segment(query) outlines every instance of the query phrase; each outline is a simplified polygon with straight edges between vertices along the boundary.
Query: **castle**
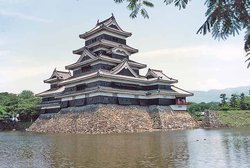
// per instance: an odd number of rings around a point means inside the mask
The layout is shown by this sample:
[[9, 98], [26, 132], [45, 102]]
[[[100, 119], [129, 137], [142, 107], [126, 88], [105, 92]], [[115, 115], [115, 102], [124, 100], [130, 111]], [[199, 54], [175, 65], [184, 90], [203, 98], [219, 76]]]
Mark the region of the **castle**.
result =
[[130, 105], [148, 106], [152, 105], [169, 106], [174, 111], [185, 111], [187, 107], [186, 98], [188, 96], [192, 96], [193, 94], [173, 85], [179, 82], [177, 80], [167, 76], [161, 70], [149, 69], [145, 75], [140, 75], [139, 70], [148, 67], [144, 64], [131, 60], [130, 56], [138, 52], [138, 50], [128, 45], [127, 44], [126, 39], [132, 35], [131, 33], [123, 30], [118, 24], [113, 14], [111, 17], [101, 22], [98, 21], [95, 27], [89, 31], [79, 35], [80, 38], [85, 40], [85, 46], [79, 49], [73, 51], [73, 53], [79, 55], [79, 59], [74, 63], [66, 66], [67, 72], [59, 71], [55, 69], [49, 79], [43, 81], [50, 84], [50, 89], [37, 95], [42, 98], [42, 102], [39, 106], [40, 113], [56, 113], [65, 108], [72, 107], [79, 107], [94, 104], [113, 104], [125, 106]]

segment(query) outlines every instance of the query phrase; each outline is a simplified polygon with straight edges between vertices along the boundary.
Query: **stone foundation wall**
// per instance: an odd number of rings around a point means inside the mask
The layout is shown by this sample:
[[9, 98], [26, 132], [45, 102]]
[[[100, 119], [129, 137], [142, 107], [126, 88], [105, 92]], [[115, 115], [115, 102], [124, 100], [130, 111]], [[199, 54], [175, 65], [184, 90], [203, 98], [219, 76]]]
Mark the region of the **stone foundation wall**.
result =
[[180, 129], [193, 128], [198, 127], [198, 123], [191, 117], [189, 113], [184, 111], [178, 112], [172, 112], [170, 107], [166, 106], [131, 106], [109, 105], [89, 105], [82, 107], [74, 107], [63, 109], [57, 114], [42, 114], [31, 126], [28, 131], [57, 133], [74, 133], [95, 134], [112, 133], [133, 132], [137, 132], [152, 131], [160, 129]]
[[217, 113], [219, 112], [211, 111], [206, 111], [204, 114], [204, 118], [201, 124], [202, 127], [213, 128], [229, 127], [227, 126], [229, 125], [224, 124], [220, 121]]

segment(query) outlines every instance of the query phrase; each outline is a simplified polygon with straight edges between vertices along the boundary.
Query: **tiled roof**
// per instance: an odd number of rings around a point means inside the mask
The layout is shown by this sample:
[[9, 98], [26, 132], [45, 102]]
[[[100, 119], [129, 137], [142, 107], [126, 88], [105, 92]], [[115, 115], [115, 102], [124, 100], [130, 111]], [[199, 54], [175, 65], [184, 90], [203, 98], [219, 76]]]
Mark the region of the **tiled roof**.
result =
[[111, 17], [100, 22], [98, 21], [96, 25], [97, 26], [104, 24], [107, 25], [107, 24], [112, 22], [113, 19], [115, 19], [113, 15]]
[[[100, 22], [98, 21], [95, 27], [92, 29], [83, 34], [80, 35], [81, 38], [83, 38], [89, 35], [89, 33], [92, 33], [96, 31], [102, 29], [111, 30], [113, 31], [114, 29], [117, 33], [119, 32], [123, 34], [128, 37], [129, 36], [131, 36], [131, 33], [125, 31], [121, 29], [117, 22], [116, 21], [115, 17], [112, 15], [111, 17]], [[112, 25], [115, 25], [116, 28], [112, 27]]]
[[125, 68], [126, 69], [128, 69], [131, 73], [132, 75], [133, 73], [134, 77], [138, 78], [139, 77], [138, 74], [135, 73], [133, 69], [129, 66], [128, 61], [127, 59], [124, 59], [121, 63], [112, 69], [111, 72], [113, 74], [117, 74], [118, 73]]
[[69, 78], [70, 76], [71, 78], [71, 74], [68, 70], [68, 72], [61, 71], [57, 71], [58, 75], [62, 78], [60, 79], [64, 79], [64, 80]]
[[58, 80], [65, 80], [71, 77], [71, 75], [70, 71], [67, 72], [63, 71], [59, 71], [55, 69], [57, 68], [55, 68], [50, 78], [43, 81], [46, 83], [50, 83], [54, 82]]
[[58, 94], [64, 91], [65, 87], [63, 86], [59, 88], [56, 88], [50, 89], [40, 93], [36, 94], [36, 95], [41, 97], [45, 96], [50, 95]]
[[176, 92], [182, 95], [191, 96], [193, 96], [193, 93], [189, 92], [185, 90], [175, 86], [171, 86], [171, 89]]
[[178, 82], [177, 80], [169, 77], [162, 72], [162, 70], [150, 69], [149, 69], [146, 75], [146, 77], [150, 75], [154, 76], [153, 77], [165, 80], [168, 80]]

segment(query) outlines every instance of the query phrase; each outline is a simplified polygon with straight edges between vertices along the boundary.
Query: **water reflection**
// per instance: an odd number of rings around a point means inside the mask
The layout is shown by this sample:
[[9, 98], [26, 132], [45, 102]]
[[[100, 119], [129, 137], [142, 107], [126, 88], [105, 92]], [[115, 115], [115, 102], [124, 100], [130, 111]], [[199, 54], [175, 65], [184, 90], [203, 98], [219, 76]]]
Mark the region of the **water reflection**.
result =
[[219, 168], [224, 167], [228, 168], [232, 167], [249, 167], [250, 165], [249, 161], [250, 153], [250, 144], [249, 140], [250, 136], [250, 132], [248, 128], [243, 128], [241, 129], [233, 129], [211, 130], [199, 130], [191, 131], [187, 134], [188, 136], [188, 146], [190, 150], [190, 156], [191, 156], [189, 165], [196, 167], [217, 167]]
[[187, 148], [185, 141], [181, 140], [176, 140], [176, 136], [175, 133], [164, 134], [159, 132], [155, 133], [135, 134], [104, 135], [82, 136], [77, 136], [73, 139], [67, 138], [63, 135], [59, 136], [52, 136], [55, 142], [55, 147], [53, 153], [59, 151], [65, 155], [63, 156], [57, 154], [58, 158], [55, 158], [54, 162], [57, 163], [56, 166], [61, 165], [59, 164], [67, 160], [60, 160], [63, 158], [68, 158], [68, 164], [73, 164], [73, 166], [78, 167], [83, 165], [86, 167], [103, 167], [104, 165], [107, 167], [166, 167], [166, 165], [174, 167], [178, 165], [181, 167], [185, 167], [187, 165], [188, 155], [185, 155], [188, 153]]
[[16, 132], [0, 133], [0, 167], [36, 167], [40, 168], [61, 167], [94, 167], [140, 167], [145, 168], [158, 167], [181, 167], [179, 168], [200, 167], [204, 168], [207, 167], [250, 167], [249, 159], [250, 157], [250, 131], [246, 128], [240, 129], [230, 129], [208, 130], [199, 129], [195, 130], [146, 133], [128, 134], [96, 135], [43, 134], [26, 133]]

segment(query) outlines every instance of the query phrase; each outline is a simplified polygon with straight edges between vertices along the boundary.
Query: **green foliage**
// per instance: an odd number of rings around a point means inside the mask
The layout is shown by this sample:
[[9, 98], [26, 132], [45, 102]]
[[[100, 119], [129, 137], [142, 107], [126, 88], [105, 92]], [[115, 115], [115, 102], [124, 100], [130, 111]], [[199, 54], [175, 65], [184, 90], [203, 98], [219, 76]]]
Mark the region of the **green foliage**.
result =
[[186, 7], [189, 2], [190, 1], [192, 0], [164, 0], [164, 3], [167, 5], [174, 3], [174, 5], [180, 9], [182, 9], [186, 8]]
[[4, 92], [5, 93], [0, 93], [0, 118], [2, 119], [14, 114], [18, 114], [31, 116], [37, 114], [36, 107], [40, 102], [40, 98], [37, 98], [32, 91], [24, 90], [18, 95], [10, 93]]
[[6, 109], [4, 106], [0, 105], [0, 120], [4, 119], [5, 118], [7, 114]]
[[207, 103], [203, 102], [201, 103], [191, 103], [193, 104], [189, 105], [188, 110], [191, 115], [197, 120], [202, 120], [202, 112], [204, 112], [208, 110], [218, 110], [219, 108], [219, 103], [215, 102], [213, 102]]
[[219, 103], [220, 108], [219, 109], [223, 111], [234, 110], [249, 110], [250, 108], [250, 98], [249, 96], [245, 96], [244, 92], [239, 95], [235, 94], [232, 94], [230, 100], [229, 98], [229, 102], [227, 102], [226, 94], [221, 94], [220, 97], [222, 99], [220, 105]]
[[32, 115], [36, 114], [36, 107], [37, 105], [40, 101], [40, 99], [34, 96], [33, 92], [26, 90], [22, 91], [18, 96], [18, 101], [17, 112], [20, 114]]
[[207, 110], [218, 110], [219, 108], [219, 103], [215, 102], [206, 103], [202, 102], [203, 103], [193, 103], [188, 107], [188, 111], [191, 112], [203, 112]]
[[220, 106], [219, 110], [223, 111], [227, 111], [231, 109], [229, 105], [227, 104], [223, 106]]
[[0, 106], [1, 104], [4, 108], [5, 107], [7, 113], [10, 114], [15, 114], [15, 112], [17, 108], [18, 98], [16, 94], [9, 93], [5, 92], [6, 93], [0, 93]]
[[236, 109], [239, 107], [238, 102], [238, 98], [239, 100], [238, 95], [234, 94], [232, 94], [230, 100], [230, 107]]
[[226, 99], [226, 94], [222, 93], [224, 94], [220, 94], [220, 98], [222, 99], [221, 102], [220, 106], [226, 106], [227, 102], [226, 103], [227, 97]]
[[221, 101], [220, 103], [216, 102], [204, 103], [205, 102], [199, 103], [193, 103], [188, 107], [188, 111], [192, 114], [196, 116], [197, 116], [201, 115], [199, 113], [207, 110], [220, 111], [239, 110], [250, 110], [250, 98], [249, 96], [245, 96], [244, 93], [240, 94], [241, 95], [233, 94], [232, 94], [230, 99], [231, 100], [227, 101], [226, 93], [225, 95], [224, 93], [220, 95]]
[[248, 109], [248, 106], [245, 95], [244, 94], [243, 92], [240, 96], [240, 104], [239, 102], [240, 106], [240, 109], [244, 110]]
[[[140, 12], [143, 17], [145, 18], [149, 18], [149, 16], [147, 10], [143, 7], [154, 7], [154, 4], [151, 2], [147, 0], [131, 0], [127, 1], [128, 3], [127, 8], [132, 11], [131, 12], [130, 17], [132, 18], [136, 18], [139, 12]], [[117, 3], [121, 3], [125, 1], [124, 0], [113, 0]]]
[[6, 113], [6, 110], [4, 106], [0, 105], [0, 114]]
[[[246, 30], [245, 37], [245, 43], [244, 48], [247, 53], [248, 58], [245, 62], [249, 62], [248, 67], [249, 69], [250, 65], [250, 8], [250, 0], [204, 0], [207, 9], [205, 13], [206, 19], [202, 26], [198, 29], [197, 34], [204, 34], [211, 33], [215, 39], [221, 39], [225, 40], [230, 36], [238, 35], [241, 30]], [[153, 7], [154, 5], [150, 1], [142, 0], [113, 0], [117, 3], [122, 3], [124, 2], [128, 3], [127, 8], [131, 11], [130, 18], [135, 18], [138, 14], [140, 10], [142, 15], [145, 19], [150, 17], [144, 7]], [[184, 9], [191, 0], [164, 0], [163, 3], [167, 5], [173, 4], [180, 9]]]

